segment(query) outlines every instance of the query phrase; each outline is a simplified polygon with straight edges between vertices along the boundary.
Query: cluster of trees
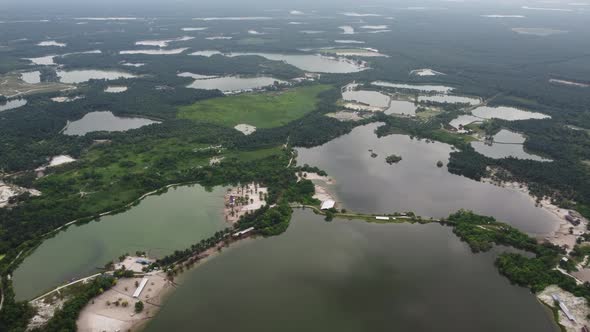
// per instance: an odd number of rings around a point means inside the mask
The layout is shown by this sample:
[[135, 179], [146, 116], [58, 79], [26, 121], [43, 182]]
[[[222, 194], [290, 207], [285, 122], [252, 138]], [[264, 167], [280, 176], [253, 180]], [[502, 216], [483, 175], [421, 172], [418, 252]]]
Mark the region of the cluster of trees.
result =
[[36, 332], [51, 332], [72, 331], [76, 331], [76, 321], [82, 309], [94, 298], [112, 287], [116, 282], [116, 278], [107, 275], [103, 275], [96, 278], [91, 282], [83, 285], [81, 290], [65, 302], [61, 309], [57, 310], [52, 318], [43, 327], [33, 330]]
[[467, 242], [474, 252], [487, 251], [495, 245], [502, 245], [509, 246], [526, 251], [533, 254], [531, 258], [519, 253], [503, 253], [496, 259], [495, 264], [501, 274], [505, 276], [513, 283], [530, 289], [534, 292], [538, 292], [550, 285], [557, 285], [563, 289], [590, 301], [590, 282], [579, 286], [574, 279], [554, 269], [565, 253], [562, 249], [549, 243], [540, 244], [533, 238], [505, 224], [497, 222], [494, 218], [477, 215], [469, 211], [462, 210], [449, 216], [444, 222], [453, 227], [453, 232], [463, 240]]

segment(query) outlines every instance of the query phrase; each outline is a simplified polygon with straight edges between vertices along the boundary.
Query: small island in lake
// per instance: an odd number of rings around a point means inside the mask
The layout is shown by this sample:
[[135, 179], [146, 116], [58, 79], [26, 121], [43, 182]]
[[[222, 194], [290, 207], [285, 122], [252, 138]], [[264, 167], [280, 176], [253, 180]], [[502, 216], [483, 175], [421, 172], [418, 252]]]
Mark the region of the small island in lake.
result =
[[386, 162], [391, 165], [395, 163], [397, 163], [401, 161], [402, 159], [402, 157], [394, 154], [387, 157], [386, 158]]

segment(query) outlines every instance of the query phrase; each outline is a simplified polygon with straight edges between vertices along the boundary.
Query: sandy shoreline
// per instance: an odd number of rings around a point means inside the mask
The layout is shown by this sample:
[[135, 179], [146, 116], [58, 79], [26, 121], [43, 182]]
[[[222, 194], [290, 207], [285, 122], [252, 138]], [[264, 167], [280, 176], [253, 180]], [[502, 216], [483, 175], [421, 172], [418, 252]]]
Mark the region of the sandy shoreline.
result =
[[[574, 210], [564, 209], [552, 203], [549, 198], [545, 198], [538, 200], [533, 196], [531, 195], [527, 185], [516, 182], [499, 182], [485, 177], [482, 182], [498, 186], [527, 195], [533, 204], [555, 216], [558, 221], [553, 229], [550, 233], [544, 234], [539, 238], [565, 248], [568, 252], [572, 250], [576, 243], [576, 239], [581, 235], [585, 233], [587, 229], [588, 220]], [[575, 226], [565, 219], [566, 215], [570, 214], [570, 210], [574, 214], [579, 216], [581, 221], [579, 225]], [[570, 235], [570, 229], [572, 230]]]

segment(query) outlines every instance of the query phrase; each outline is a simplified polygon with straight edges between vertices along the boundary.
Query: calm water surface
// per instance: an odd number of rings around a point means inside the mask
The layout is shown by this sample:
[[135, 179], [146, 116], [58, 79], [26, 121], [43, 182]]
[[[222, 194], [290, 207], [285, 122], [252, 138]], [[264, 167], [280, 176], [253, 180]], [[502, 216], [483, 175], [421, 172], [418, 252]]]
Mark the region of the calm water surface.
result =
[[87, 133], [95, 131], [125, 131], [160, 122], [142, 118], [135, 118], [119, 117], [114, 115], [108, 111], [101, 111], [99, 112], [92, 112], [85, 115], [81, 119], [74, 121], [68, 123], [64, 129], [63, 134], [68, 135], [84, 135]]
[[269, 60], [278, 61], [283, 61], [302, 70], [313, 72], [326, 73], [346, 73], [359, 72], [365, 70], [366, 68], [351, 61], [318, 55], [306, 54], [289, 54], [267, 53], [233, 53], [229, 56], [238, 56], [255, 55], [263, 57]]
[[485, 119], [490, 119], [494, 118], [506, 120], [511, 121], [519, 120], [536, 119], [543, 119], [550, 118], [550, 116], [540, 113], [521, 110], [513, 107], [509, 107], [503, 106], [497, 107], [481, 106], [472, 111], [472, 115]]
[[[319, 147], [308, 149], [298, 149], [298, 163], [318, 166], [335, 179], [336, 183], [333, 188], [344, 207], [357, 212], [378, 213], [412, 211], [420, 215], [431, 217], [445, 217], [461, 208], [470, 209], [480, 214], [493, 216], [500, 220], [507, 222], [526, 232], [540, 235], [552, 231], [560, 220], [552, 214], [534, 206], [534, 201], [527, 195], [449, 173], [446, 167], [439, 168], [435, 165], [439, 160], [447, 165], [452, 146], [441, 143], [429, 143], [412, 139], [405, 135], [391, 135], [378, 139], [373, 130], [379, 125], [373, 124], [354, 129], [350, 134], [338, 138]], [[392, 154], [400, 155], [403, 159], [398, 164], [390, 165], [385, 162], [385, 158]], [[373, 149], [379, 156], [372, 159], [369, 149]]]
[[4, 104], [0, 103], [0, 112], [4, 111], [18, 108], [23, 106], [27, 104], [27, 100], [25, 99], [11, 99], [13, 100], [9, 100], [5, 103]]
[[551, 332], [557, 331], [549, 314], [526, 289], [513, 286], [495, 271], [492, 254], [474, 254], [446, 228], [440, 225], [370, 224], [357, 221], [335, 221], [327, 223], [311, 212], [296, 210], [287, 233], [276, 237], [252, 240], [229, 249], [182, 277], [181, 285], [169, 298], [161, 311], [147, 327], [147, 332], [166, 331], [221, 331], [268, 332], [332, 331], [351, 332], [406, 331]]
[[228, 226], [223, 219], [224, 189], [219, 187], [208, 193], [203, 187], [196, 185], [173, 188], [163, 195], [146, 197], [140, 204], [125, 212], [115, 215], [102, 217], [100, 222], [93, 222], [79, 226], [71, 226], [65, 231], [59, 233], [54, 237], [43, 242], [41, 246], [18, 267], [13, 276], [15, 293], [18, 300], [30, 299], [71, 279], [82, 277], [98, 272], [97, 268], [102, 267], [108, 262], [127, 252], [134, 253], [138, 250], [147, 251], [150, 256], [161, 257], [171, 253], [175, 250], [183, 249], [203, 239]]
[[125, 72], [119, 71], [97, 70], [78, 70], [66, 71], [58, 70], [57, 74], [61, 82], [66, 83], [79, 83], [86, 82], [92, 79], [98, 79], [111, 80], [131, 78], [136, 77], [135, 75]]
[[526, 139], [522, 134], [516, 133], [503, 129], [494, 136], [494, 140], [491, 145], [479, 141], [477, 142], [471, 142], [471, 146], [478, 152], [488, 157], [497, 159], [511, 157], [522, 159], [527, 159], [539, 161], [552, 161], [533, 154], [527, 153], [524, 149], [523, 144]]
[[276, 82], [283, 83], [285, 82], [271, 77], [264, 77], [266, 76], [254, 77], [224, 76], [226, 77], [217, 77], [213, 78], [197, 79], [191, 84], [188, 87], [196, 89], [215, 90], [219, 90], [226, 93], [244, 90], [257, 89], [273, 85]]

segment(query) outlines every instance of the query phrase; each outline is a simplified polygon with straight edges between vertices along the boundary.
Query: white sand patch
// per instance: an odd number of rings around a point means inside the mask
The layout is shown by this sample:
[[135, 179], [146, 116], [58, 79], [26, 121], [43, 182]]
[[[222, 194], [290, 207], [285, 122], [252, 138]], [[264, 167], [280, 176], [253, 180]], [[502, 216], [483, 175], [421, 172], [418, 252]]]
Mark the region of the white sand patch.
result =
[[55, 97], [51, 98], [52, 101], [60, 103], [71, 102], [79, 99], [83, 99], [85, 97], [81, 96], [77, 96], [73, 97]]
[[241, 132], [245, 135], [250, 135], [256, 131], [256, 127], [251, 125], [245, 124], [238, 124], [233, 128]]
[[436, 71], [432, 69], [426, 68], [422, 69], [411, 70], [410, 75], [419, 76], [421, 77], [426, 76], [430, 76], [445, 75], [444, 73]]
[[360, 27], [363, 29], [376, 30], [383, 30], [388, 28], [388, 25], [364, 25]]
[[202, 21], [243, 21], [252, 20], [256, 21], [265, 20], [272, 20], [272, 17], [252, 16], [245, 16], [243, 17], [213, 17], [197, 18], [193, 18], [193, 20]]
[[386, 29], [384, 30], [373, 30], [366, 32], [369, 33], [374, 34], [385, 33], [390, 32], [393, 30]]
[[557, 8], [539, 7], [535, 7], [523, 6], [520, 8], [527, 10], [546, 11], [553, 11], [566, 12], [570, 12], [574, 11], [571, 9], [561, 8]]
[[200, 51], [197, 51], [189, 54], [189, 55], [194, 56], [199, 56], [210, 57], [214, 55], [221, 55], [223, 54], [219, 51], [215, 50], [204, 50]]
[[219, 76], [211, 75], [206, 75], [196, 74], [188, 72], [185, 72], [177, 74], [178, 77], [186, 77], [196, 79], [194, 80], [210, 79], [218, 77]]
[[362, 44], [366, 43], [364, 41], [354, 40], [336, 40], [333, 42], [341, 44]]
[[253, 35], [263, 35], [266, 33], [261, 32], [251, 29], [252, 30], [248, 30], [248, 34]]
[[145, 65], [145, 63], [136, 63], [125, 62], [121, 63], [123, 66], [136, 67], [141, 67]]
[[139, 19], [136, 17], [77, 17], [79, 18], [75, 18], [75, 20], [100, 21], [131, 21]]
[[129, 89], [125, 86], [108, 86], [104, 91], [107, 93], [121, 93], [126, 91]]
[[139, 50], [130, 50], [120, 51], [119, 53], [123, 55], [126, 54], [132, 55], [133, 54], [137, 54], [158, 55], [173, 55], [182, 53], [188, 49], [189, 48], [179, 48], [175, 49], [161, 49]]
[[37, 44], [37, 46], [50, 47], [64, 47], [68, 45], [65, 43], [61, 43], [54, 40], [49, 40], [51, 41], [43, 41]]
[[291, 15], [304, 15], [304, 12], [297, 10], [292, 10], [288, 13]]
[[287, 24], [292, 25], [301, 25], [305, 24], [304, 22], [300, 22], [292, 21]]
[[229, 188], [224, 198], [225, 202], [224, 216], [226, 221], [233, 223], [237, 222], [241, 216], [249, 212], [256, 211], [266, 204], [266, 198], [268, 194], [268, 188], [262, 187], [255, 183], [251, 183], [239, 187]]
[[339, 28], [343, 30], [342, 34], [348, 34], [346, 35], [354, 34], [355, 32], [354, 28], [351, 26], [340, 26]]
[[207, 37], [204, 39], [211, 40], [230, 40], [234, 38], [230, 36], [213, 36], [211, 37]]
[[[143, 278], [127, 278], [119, 279], [116, 285], [107, 291], [95, 298], [87, 305], [83, 309], [76, 323], [78, 331], [83, 332], [120, 331], [125, 331], [132, 330], [154, 316], [158, 311], [165, 294], [174, 287], [172, 283], [167, 280], [164, 273], [159, 271], [147, 274], [148, 282], [138, 299], [133, 298], [133, 294], [136, 289], [135, 283], [140, 282]], [[144, 310], [140, 313], [135, 313], [134, 309], [135, 303], [141, 300], [144, 304]], [[123, 306], [123, 302], [127, 302], [127, 306]], [[119, 301], [119, 306], [114, 304]]]
[[[130, 270], [139, 273], [143, 272], [143, 268], [152, 263], [156, 261], [153, 259], [149, 259], [144, 257], [132, 256], [128, 256], [121, 262], [119, 262], [114, 265], [114, 268], [118, 270], [123, 267], [127, 270]], [[142, 262], [146, 263], [148, 264], [142, 264]]]
[[136, 42], [135, 45], [140, 46], [153, 46], [163, 48], [169, 46], [170, 43], [177, 42], [186, 41], [194, 39], [194, 37], [187, 36], [183, 36], [178, 38], [159, 40], [144, 40]]
[[60, 156], [56, 156], [52, 157], [48, 165], [48, 167], [53, 167], [69, 163], [74, 162], [77, 160], [67, 155], [58, 155]]
[[340, 14], [350, 17], [377, 17], [382, 16], [378, 14], [368, 13], [349, 12], [345, 12]]
[[363, 117], [357, 112], [344, 111], [341, 111], [337, 112], [324, 114], [328, 117], [330, 117], [340, 121], [358, 121], [363, 119]]
[[564, 30], [551, 29], [545, 28], [512, 28], [512, 32], [513, 31], [519, 34], [526, 35], [532, 35], [536, 36], [545, 37], [559, 34], [568, 33], [568, 31]]
[[590, 87], [590, 84], [575, 82], [566, 80], [556, 79], [550, 79], [549, 82], [552, 83], [556, 84], [572, 86], [586, 88]]
[[183, 31], [188, 31], [186, 32], [193, 31], [203, 31], [208, 29], [208, 27], [187, 27], [180, 29]]
[[525, 16], [521, 15], [507, 15], [495, 14], [491, 14], [489, 15], [481, 15], [481, 17], [490, 18], [525, 18]]
[[572, 294], [563, 290], [555, 285], [551, 285], [541, 292], [537, 294], [537, 298], [550, 307], [555, 308], [556, 304], [553, 295], [556, 295], [558, 298], [566, 307], [573, 316], [575, 322], [570, 320], [558, 306], [558, 310], [559, 322], [569, 332], [580, 332], [584, 326], [590, 326], [590, 320], [586, 317], [590, 312], [585, 299], [580, 297], [576, 297]]
[[32, 196], [40, 196], [41, 192], [37, 190], [24, 188], [14, 185], [5, 183], [2, 181], [0, 181], [0, 208], [6, 207], [9, 203], [9, 200], [13, 197], [20, 195], [28, 191]]

